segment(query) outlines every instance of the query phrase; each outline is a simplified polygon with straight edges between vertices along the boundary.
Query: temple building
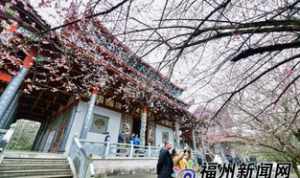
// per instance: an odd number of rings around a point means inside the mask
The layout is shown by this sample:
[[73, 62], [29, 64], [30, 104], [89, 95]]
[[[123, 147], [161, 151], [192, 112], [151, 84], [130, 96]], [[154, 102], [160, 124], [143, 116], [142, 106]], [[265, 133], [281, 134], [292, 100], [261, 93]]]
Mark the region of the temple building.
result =
[[[36, 121], [40, 123], [40, 128], [34, 142], [33, 150], [47, 152], [65, 152], [70, 148], [74, 136], [94, 142], [103, 142], [108, 135], [111, 142], [118, 143], [120, 133], [124, 136], [124, 142], [128, 143], [133, 134], [138, 135], [142, 145], [160, 146], [167, 141], [179, 147], [181, 124], [193, 118], [187, 110], [189, 106], [178, 98], [184, 90], [174, 84], [153, 67], [146, 63], [115, 37], [109, 31], [99, 20], [83, 20], [67, 27], [59, 32], [51, 31], [51, 28], [26, 1], [17, 0], [12, 2], [8, 0], [0, 1], [0, 16], [1, 20], [0, 29], [0, 88], [1, 96], [0, 106], [4, 109], [0, 110], [0, 128], [8, 128], [13, 123], [20, 119]], [[70, 9], [70, 17], [74, 17], [75, 10]], [[70, 22], [73, 18], [67, 18], [66, 22]]]

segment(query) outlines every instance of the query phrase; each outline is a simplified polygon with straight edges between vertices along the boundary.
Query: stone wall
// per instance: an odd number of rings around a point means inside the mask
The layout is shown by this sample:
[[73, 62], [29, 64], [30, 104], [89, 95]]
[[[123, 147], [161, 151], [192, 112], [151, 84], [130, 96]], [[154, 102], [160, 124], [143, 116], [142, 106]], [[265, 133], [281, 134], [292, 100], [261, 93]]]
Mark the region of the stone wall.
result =
[[16, 123], [16, 127], [11, 140], [7, 147], [7, 149], [12, 150], [25, 150], [30, 151], [32, 148], [34, 141], [35, 138], [40, 126], [40, 124], [41, 123], [32, 121], [20, 119]]
[[130, 159], [126, 158], [126, 159], [119, 158], [117, 159], [93, 159], [93, 163], [96, 171], [97, 178], [102, 178], [108, 176], [133, 175], [148, 175], [155, 174], [157, 159], [134, 158]]

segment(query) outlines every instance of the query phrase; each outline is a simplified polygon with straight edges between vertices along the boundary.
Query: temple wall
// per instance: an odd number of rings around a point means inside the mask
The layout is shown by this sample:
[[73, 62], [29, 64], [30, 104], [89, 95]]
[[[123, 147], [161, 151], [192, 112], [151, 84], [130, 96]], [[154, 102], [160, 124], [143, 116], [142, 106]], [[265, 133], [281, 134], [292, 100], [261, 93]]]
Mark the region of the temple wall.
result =
[[[118, 140], [119, 133], [121, 121], [121, 113], [110, 110], [102, 107], [96, 106], [94, 110], [94, 114], [100, 115], [103, 116], [108, 117], [107, 132], [109, 132], [110, 136], [111, 136], [110, 141], [117, 144]], [[92, 132], [88, 132], [88, 134], [87, 139], [91, 141], [104, 141], [106, 135], [104, 135], [101, 133]]]
[[155, 135], [156, 139], [155, 138], [156, 142], [156, 146], [162, 146], [164, 142], [164, 138], [165, 138], [169, 141], [168, 142], [174, 145], [174, 137], [175, 139], [174, 130], [172, 128], [164, 127], [166, 126], [156, 125], [156, 131]]
[[[121, 113], [116, 112], [109, 109], [103, 108], [104, 107], [95, 106], [94, 110], [94, 114], [103, 117], [108, 120], [107, 125], [105, 130], [109, 133], [111, 137], [110, 141], [113, 142], [117, 142], [118, 140], [119, 131], [121, 122]], [[68, 137], [66, 150], [68, 150], [73, 138], [75, 135], [80, 136], [84, 123], [84, 119], [88, 108], [88, 103], [86, 102], [80, 102], [76, 110], [75, 115], [74, 121], [70, 131], [69, 137]], [[93, 132], [89, 131], [87, 137], [88, 141], [104, 141], [106, 135], [99, 131], [98, 133], [96, 129], [95, 128]]]

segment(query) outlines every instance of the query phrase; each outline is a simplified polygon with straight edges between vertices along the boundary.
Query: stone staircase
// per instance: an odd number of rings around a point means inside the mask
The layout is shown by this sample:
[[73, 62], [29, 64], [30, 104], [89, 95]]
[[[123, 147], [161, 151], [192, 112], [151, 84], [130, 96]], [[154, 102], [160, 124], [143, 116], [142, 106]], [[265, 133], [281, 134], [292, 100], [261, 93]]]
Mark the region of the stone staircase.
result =
[[63, 154], [42, 153], [22, 152], [4, 152], [4, 158], [0, 165], [0, 178], [73, 178], [72, 172], [67, 159]]

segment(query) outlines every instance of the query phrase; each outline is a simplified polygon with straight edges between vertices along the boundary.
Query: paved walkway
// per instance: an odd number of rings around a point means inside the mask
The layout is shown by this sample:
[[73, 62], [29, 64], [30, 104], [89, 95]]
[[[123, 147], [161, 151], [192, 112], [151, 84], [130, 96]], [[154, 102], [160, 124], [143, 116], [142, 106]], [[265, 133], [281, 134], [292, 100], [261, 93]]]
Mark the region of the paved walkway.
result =
[[[106, 177], [109, 178], [157, 178], [157, 176], [155, 175], [129, 175], [127, 176], [120, 176]], [[294, 174], [292, 174], [291, 173], [290, 178], [296, 178], [298, 177]], [[197, 178], [200, 177], [202, 177], [198, 175]], [[226, 176], [223, 177], [226, 178]], [[253, 177], [255, 177], [254, 175]], [[272, 177], [274, 177], [273, 175]]]
[[156, 178], [156, 176], [154, 175], [129, 175], [127, 176], [120, 176], [106, 177], [109, 178]]

